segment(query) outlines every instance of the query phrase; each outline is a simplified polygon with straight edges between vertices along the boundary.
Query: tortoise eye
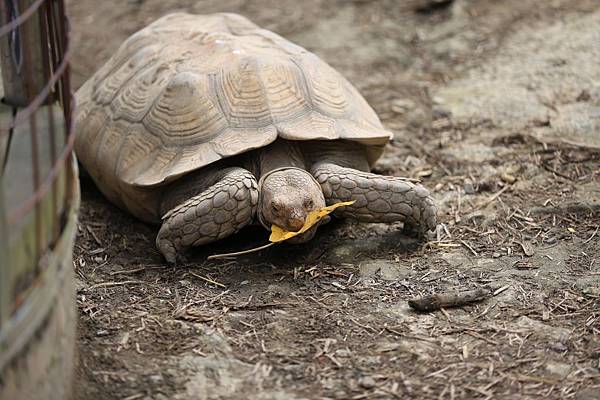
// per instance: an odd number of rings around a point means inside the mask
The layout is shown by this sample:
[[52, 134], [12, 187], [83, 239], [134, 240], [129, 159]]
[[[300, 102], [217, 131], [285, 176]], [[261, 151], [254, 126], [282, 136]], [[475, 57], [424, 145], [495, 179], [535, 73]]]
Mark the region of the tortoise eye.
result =
[[276, 213], [280, 210], [280, 208], [279, 204], [278, 204], [274, 202], [271, 203], [272, 210]]

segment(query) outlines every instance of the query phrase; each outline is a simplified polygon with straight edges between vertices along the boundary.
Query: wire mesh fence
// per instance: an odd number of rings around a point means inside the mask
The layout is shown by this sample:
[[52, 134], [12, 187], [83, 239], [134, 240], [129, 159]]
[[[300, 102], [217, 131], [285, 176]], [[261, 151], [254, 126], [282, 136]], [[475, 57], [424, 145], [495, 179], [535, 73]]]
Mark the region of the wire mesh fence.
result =
[[[0, 0], [0, 65], [2, 78], [0, 112], [0, 398], [7, 393], [18, 396], [25, 395], [18, 383], [23, 379], [10, 379], [16, 366], [10, 361], [16, 357], [31, 357], [37, 347], [31, 341], [43, 342], [41, 332], [50, 327], [61, 330], [66, 335], [55, 340], [73, 339], [74, 330], [66, 326], [68, 320], [75, 319], [71, 278], [72, 245], [75, 227], [75, 209], [79, 200], [76, 171], [72, 153], [74, 134], [72, 118], [73, 99], [69, 79], [69, 28], [63, 0]], [[70, 351], [60, 350], [66, 355], [57, 355], [58, 349], [72, 344], [62, 343], [55, 346], [43, 346], [43, 351], [48, 357], [35, 356], [37, 360], [54, 360], [58, 357], [69, 357]], [[35, 394], [36, 383], [29, 380], [27, 388], [33, 398], [41, 398], [42, 393]], [[53, 374], [71, 374], [58, 370], [47, 374], [52, 387], [58, 383]], [[51, 397], [59, 396], [63, 391], [57, 390]], [[57, 313], [61, 315], [54, 326]], [[13, 388], [11, 382], [18, 382]]]
[[[0, 3], [1, 23], [0, 36], [3, 100], [0, 106], [0, 165], [2, 176], [4, 204], [3, 211], [6, 226], [7, 258], [10, 262], [12, 273], [19, 275], [32, 267], [40, 268], [39, 261], [60, 235], [63, 215], [68, 206], [70, 188], [73, 184], [73, 177], [64, 172], [64, 165], [70, 162], [74, 137], [71, 116], [72, 100], [68, 70], [69, 49], [68, 44], [68, 27], [63, 0], [5, 0]], [[7, 290], [19, 292], [18, 288], [2, 287], [3, 291]], [[21, 281], [18, 286], [27, 287], [29, 282]], [[35, 278], [35, 271], [28, 271], [31, 278]], [[2, 282], [9, 282], [11, 277], [3, 277]], [[2, 317], [11, 310], [3, 310]]]

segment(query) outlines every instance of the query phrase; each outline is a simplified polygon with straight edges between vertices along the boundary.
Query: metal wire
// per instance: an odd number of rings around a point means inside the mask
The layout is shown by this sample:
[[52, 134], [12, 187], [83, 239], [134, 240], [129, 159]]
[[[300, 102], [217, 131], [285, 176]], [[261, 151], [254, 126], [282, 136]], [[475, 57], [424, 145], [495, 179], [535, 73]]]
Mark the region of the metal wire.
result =
[[[39, 107], [46, 99], [50, 91], [56, 84], [64, 73], [67, 68], [70, 55], [70, 49], [67, 48], [62, 61], [45, 86], [42, 90], [27, 107], [17, 112], [16, 116], [11, 123], [6, 127], [2, 127], [0, 130], [0, 136], [7, 134], [13, 129], [30, 118], [32, 114], [36, 112]], [[53, 1], [55, 0], [48, 0]]]
[[29, 8], [24, 12], [20, 14], [20, 16], [13, 20], [11, 22], [0, 27], [0, 37], [2, 37], [10, 33], [11, 33], [28, 20], [38, 9], [46, 0], [37, 0], [31, 4]]
[[[21, 218], [31, 211], [36, 204], [41, 200], [48, 191], [59, 173], [65, 162], [70, 156], [73, 148], [75, 137], [72, 133], [68, 137], [68, 141], [66, 145], [45, 179], [38, 188], [34, 194], [29, 200], [16, 210], [9, 214], [8, 219], [8, 225], [11, 225], [15, 223]], [[69, 129], [73, 131], [72, 125]], [[74, 98], [70, 99], [74, 102]]]
[[[15, 128], [28, 121], [31, 138], [34, 192], [28, 199], [7, 215], [7, 225], [13, 225], [35, 209], [38, 240], [41, 235], [41, 223], [39, 205], [49, 191], [52, 190], [53, 236], [59, 235], [58, 215], [65, 205], [58, 203], [57, 187], [55, 183], [64, 165], [70, 160], [74, 143], [74, 129], [71, 115], [74, 101], [70, 88], [68, 65], [70, 57], [69, 34], [69, 24], [67, 19], [63, 0], [36, 0], [22, 13], [0, 28], [0, 38], [20, 28], [26, 22], [38, 15], [42, 55], [44, 86], [38, 93], [27, 93], [30, 100], [24, 108], [19, 108], [8, 126], [0, 127], [0, 136], [11, 133], [16, 134]], [[64, 113], [61, 117], [65, 119], [65, 141], [61, 146], [60, 155], [56, 140], [55, 118], [52, 105], [57, 98], [60, 102]], [[45, 177], [40, 176], [39, 154], [41, 150], [39, 140], [47, 137], [49, 147], [51, 167]], [[38, 132], [39, 124], [37, 120], [40, 116], [37, 112], [43, 104], [49, 104], [47, 117], [48, 123], [48, 132]], [[25, 78], [33, 83], [33, 65], [25, 65]], [[33, 58], [28, 43], [23, 43], [23, 55], [29, 54], [29, 63]], [[68, 189], [72, 183], [64, 179]]]

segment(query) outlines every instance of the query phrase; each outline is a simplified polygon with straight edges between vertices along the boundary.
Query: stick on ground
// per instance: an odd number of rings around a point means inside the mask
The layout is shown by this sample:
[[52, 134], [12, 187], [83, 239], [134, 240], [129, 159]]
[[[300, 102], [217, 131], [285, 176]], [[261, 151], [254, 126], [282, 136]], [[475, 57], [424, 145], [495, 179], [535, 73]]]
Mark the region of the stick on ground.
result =
[[493, 292], [485, 287], [472, 290], [464, 291], [456, 291], [424, 296], [408, 300], [409, 307], [419, 311], [431, 311], [438, 310], [442, 308], [458, 307], [466, 304], [483, 300], [493, 296]]

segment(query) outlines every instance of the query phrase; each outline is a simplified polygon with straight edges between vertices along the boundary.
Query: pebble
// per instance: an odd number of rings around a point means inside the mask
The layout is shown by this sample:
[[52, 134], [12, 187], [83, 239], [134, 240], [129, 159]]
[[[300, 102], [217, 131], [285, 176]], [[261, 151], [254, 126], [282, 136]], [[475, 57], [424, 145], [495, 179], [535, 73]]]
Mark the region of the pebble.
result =
[[392, 102], [391, 108], [393, 112], [400, 114], [402, 114], [408, 111], [413, 110], [416, 106], [415, 104], [412, 100], [408, 99], [397, 99]]
[[505, 182], [510, 184], [514, 183], [517, 179], [514, 176], [507, 173], [503, 173], [501, 176], [501, 179]]
[[358, 383], [359, 383], [360, 386], [366, 389], [370, 389], [374, 387], [375, 387], [376, 384], [374, 379], [373, 378], [369, 376], [365, 376], [365, 377], [360, 378]]
[[466, 194], [473, 194], [476, 192], [474, 187], [472, 183], [468, 182], [466, 183], [465, 183], [463, 187]]
[[545, 367], [547, 373], [556, 377], [560, 379], [565, 379], [570, 373], [572, 368], [569, 364], [563, 363], [558, 362], [548, 361]]

